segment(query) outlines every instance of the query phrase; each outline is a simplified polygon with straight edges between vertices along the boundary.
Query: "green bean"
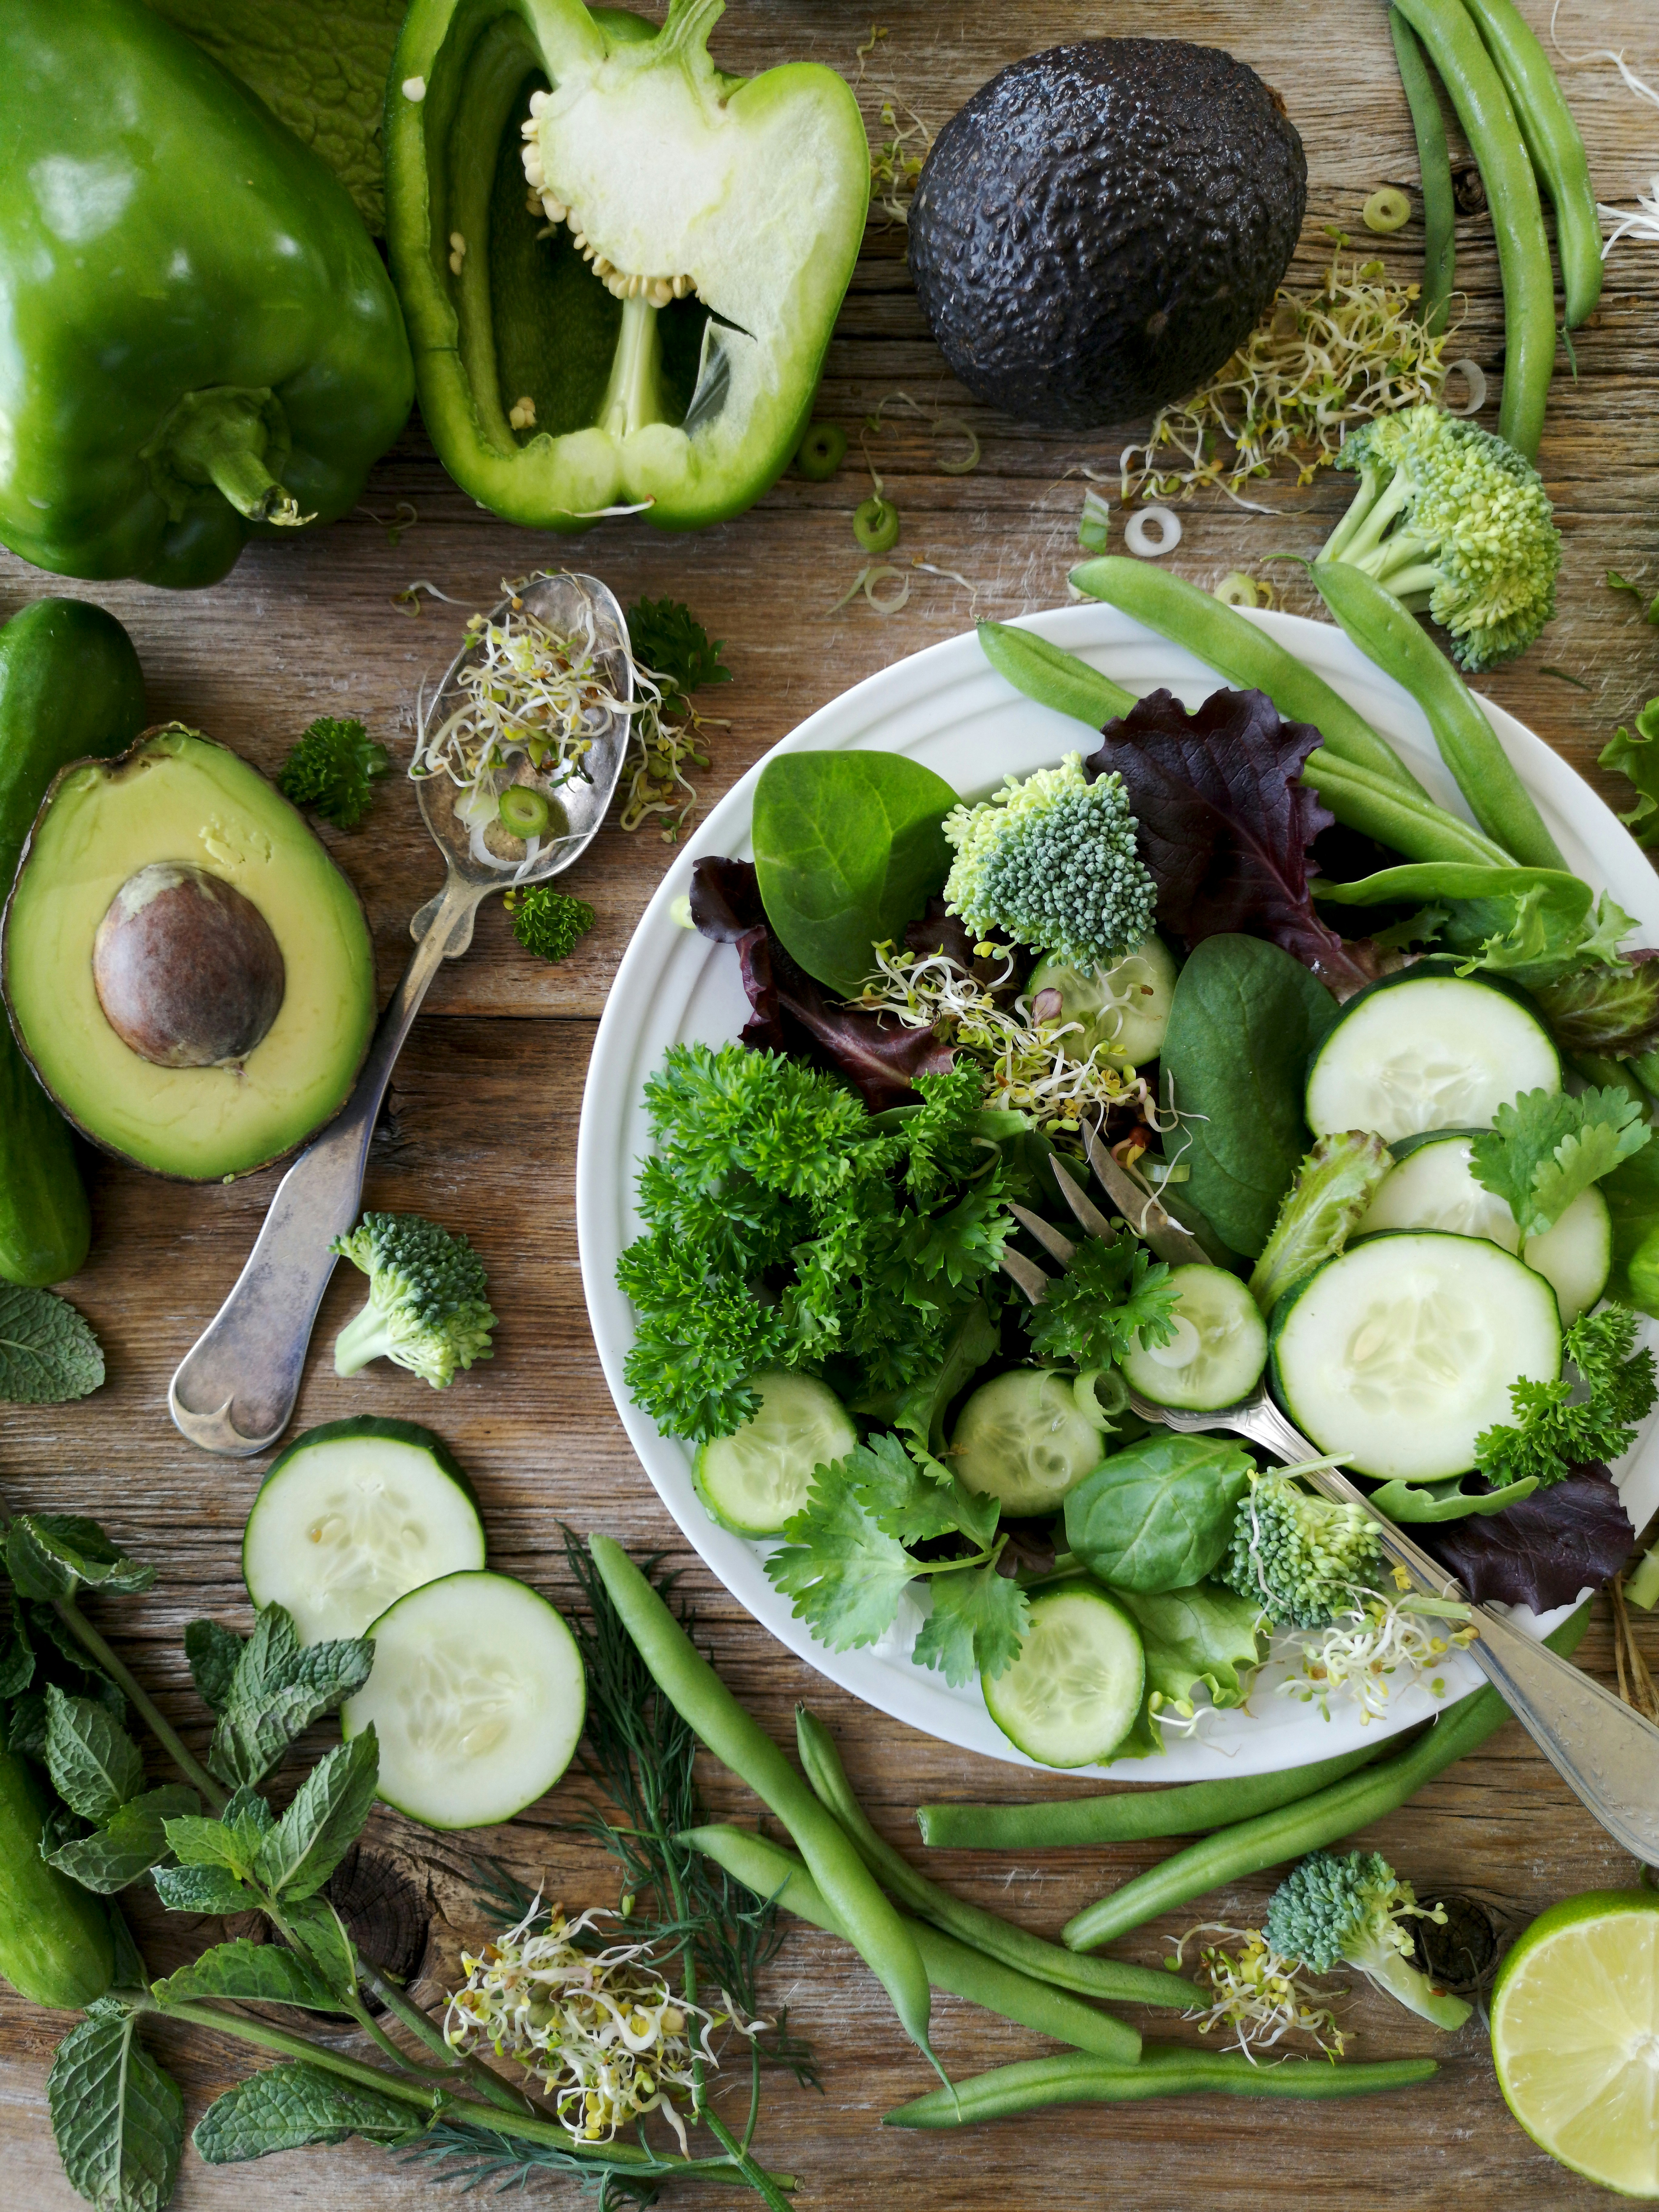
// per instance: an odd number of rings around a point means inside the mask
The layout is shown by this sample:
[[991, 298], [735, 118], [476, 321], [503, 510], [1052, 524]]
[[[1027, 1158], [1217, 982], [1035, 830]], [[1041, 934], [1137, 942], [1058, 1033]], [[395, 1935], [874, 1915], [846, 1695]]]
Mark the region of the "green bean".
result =
[[1425, 228], [1424, 270], [1420, 307], [1423, 326], [1431, 336], [1443, 335], [1447, 326], [1455, 272], [1455, 210], [1445, 127], [1433, 78], [1417, 36], [1396, 8], [1390, 6], [1389, 22], [1401, 79], [1411, 113], [1419, 157]]
[[[1072, 1995], [987, 1957], [923, 1923], [906, 1918], [905, 1923], [915, 1941], [933, 1985], [1053, 2039], [1122, 2066], [1137, 2061], [1142, 2039], [1133, 2028]], [[752, 1832], [724, 1825], [689, 1831], [680, 1839], [698, 1848], [763, 1899], [774, 1900], [789, 1912], [836, 1936], [842, 1931], [805, 1865], [793, 1853]]]
[[1070, 580], [1079, 590], [1107, 602], [1189, 652], [1237, 688], [1263, 690], [1285, 718], [1318, 728], [1329, 751], [1425, 800], [1428, 794], [1392, 749], [1335, 690], [1257, 625], [1191, 584], [1144, 561], [1109, 555], [1073, 568]]
[[980, 642], [988, 663], [1014, 687], [1039, 702], [1084, 722], [1098, 732], [1109, 720], [1128, 713], [1137, 697], [1096, 671], [1080, 659], [1030, 631], [987, 619], [977, 624]]
[[945, 2078], [928, 2042], [930, 1999], [927, 1973], [908, 1929], [834, 1818], [826, 1814], [771, 1739], [740, 1706], [624, 1549], [611, 1539], [595, 1534], [589, 1538], [590, 1552], [619, 1614], [659, 1687], [706, 1747], [756, 1792], [790, 1832], [848, 1939], [882, 1982], [907, 2033]]
[[1378, 1756], [1378, 1749], [1370, 1747], [1278, 1773], [1104, 1794], [1072, 1800], [1011, 1804], [947, 1803], [921, 1806], [917, 1816], [924, 1844], [931, 1847], [986, 1850], [1071, 1848], [1207, 1832], [1302, 1799]]
[[1425, 714], [1439, 750], [1482, 830], [1523, 866], [1565, 869], [1567, 864], [1480, 703], [1417, 619], [1389, 592], [1359, 568], [1340, 560], [1315, 562], [1309, 570], [1316, 586], [1342, 629], [1375, 664], [1401, 684]]
[[797, 1708], [798, 1747], [811, 1788], [878, 1879], [908, 1910], [989, 1957], [1043, 1982], [1105, 2000], [1156, 2004], [1183, 2008], [1202, 2001], [1195, 1986], [1165, 1971], [1106, 1960], [1084, 1960], [943, 1890], [917, 1871], [874, 1831], [854, 1796], [829, 1733], [805, 1708]]
[[1504, 298], [1505, 356], [1498, 433], [1529, 460], [1536, 459], [1553, 370], [1556, 344], [1553, 281], [1536, 179], [1508, 93], [1462, 0], [1394, 0], [1426, 49], [1447, 89], [1480, 168], [1492, 218]]
[[1325, 2058], [1288, 2058], [1256, 2063], [1242, 2052], [1147, 2045], [1135, 2066], [1117, 2066], [1097, 2058], [1060, 2054], [998, 2068], [957, 2084], [957, 2102], [938, 2090], [884, 2115], [884, 2125], [936, 2130], [997, 2119], [1060, 2105], [1127, 2102], [1172, 2095], [1210, 2094], [1251, 2097], [1324, 2100], [1404, 2088], [1428, 2080], [1438, 2071], [1437, 2061], [1425, 2057], [1335, 2064]]
[[1473, 826], [1446, 812], [1430, 799], [1422, 799], [1334, 756], [1327, 747], [1313, 751], [1304, 768], [1301, 781], [1316, 792], [1340, 823], [1371, 836], [1415, 861], [1441, 860], [1508, 868], [1513, 865], [1510, 854]]
[[[1208, 1892], [1338, 1841], [1404, 1804], [1432, 1778], [1478, 1747], [1510, 1717], [1497, 1691], [1488, 1686], [1469, 1694], [1441, 1712], [1431, 1728], [1408, 1747], [1295, 1804], [1236, 1825], [1186, 1847], [1076, 1916], [1061, 1932], [1066, 1944], [1090, 1950]], [[1576, 1648], [1588, 1624], [1589, 1605], [1580, 1608], [1547, 1639], [1551, 1649], [1567, 1655]]]
[[1601, 293], [1604, 267], [1601, 226], [1583, 142], [1545, 50], [1510, 0], [1462, 0], [1510, 98], [1535, 175], [1553, 204], [1567, 327], [1577, 328], [1594, 312]]

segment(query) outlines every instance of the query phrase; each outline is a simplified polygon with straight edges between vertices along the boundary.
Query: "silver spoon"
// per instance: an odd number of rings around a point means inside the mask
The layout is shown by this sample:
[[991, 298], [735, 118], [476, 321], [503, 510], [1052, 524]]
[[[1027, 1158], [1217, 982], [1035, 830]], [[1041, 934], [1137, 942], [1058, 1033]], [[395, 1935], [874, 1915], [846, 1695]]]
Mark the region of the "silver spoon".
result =
[[[417, 945], [378, 1024], [358, 1080], [343, 1109], [291, 1166], [276, 1191], [247, 1261], [220, 1311], [180, 1364], [171, 1382], [167, 1406], [180, 1432], [203, 1449], [230, 1456], [251, 1456], [273, 1445], [291, 1415], [318, 1308], [336, 1262], [329, 1244], [356, 1221], [369, 1141], [393, 1065], [440, 963], [468, 950], [480, 902], [516, 880], [473, 857], [471, 832], [455, 813], [456, 786], [440, 774], [416, 781], [422, 815], [447, 866], [444, 890], [419, 909], [409, 926]], [[592, 576], [564, 573], [530, 578], [514, 597], [557, 636], [580, 633], [590, 616], [608, 689], [626, 705], [633, 700], [632, 669], [623, 611], [607, 586]], [[519, 884], [539, 883], [566, 870], [588, 846], [608, 811], [623, 764], [631, 717], [626, 712], [609, 714], [593, 730], [581, 777], [558, 789], [568, 833], [544, 842]], [[435, 727], [461, 701], [457, 676], [482, 647], [471, 640], [454, 659], [428, 720]], [[490, 620], [504, 621], [514, 602], [503, 599]]]

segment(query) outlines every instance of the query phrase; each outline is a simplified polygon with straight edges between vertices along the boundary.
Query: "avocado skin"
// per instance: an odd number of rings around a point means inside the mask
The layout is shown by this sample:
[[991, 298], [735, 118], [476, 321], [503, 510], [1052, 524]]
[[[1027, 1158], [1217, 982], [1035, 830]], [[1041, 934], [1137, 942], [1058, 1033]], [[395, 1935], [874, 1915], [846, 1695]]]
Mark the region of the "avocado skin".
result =
[[1225, 361], [1267, 309], [1294, 251], [1306, 203], [1306, 161], [1297, 132], [1260, 76], [1222, 51], [1174, 40], [1126, 39], [1082, 42], [1043, 52], [1012, 64], [983, 87], [947, 124], [927, 159], [909, 217], [908, 258], [925, 314], [954, 374], [977, 399], [1042, 428], [1085, 431], [1123, 422], [1191, 392]]

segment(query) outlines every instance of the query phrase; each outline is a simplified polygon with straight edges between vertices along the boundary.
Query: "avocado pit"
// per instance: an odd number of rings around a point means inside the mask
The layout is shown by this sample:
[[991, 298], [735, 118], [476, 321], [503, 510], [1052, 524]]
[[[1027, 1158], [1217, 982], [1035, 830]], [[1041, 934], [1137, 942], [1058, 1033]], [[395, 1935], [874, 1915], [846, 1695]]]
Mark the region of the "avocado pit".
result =
[[93, 945], [93, 979], [103, 1014], [125, 1045], [154, 1066], [172, 1068], [222, 1066], [244, 1061], [270, 1031], [282, 1006], [286, 984], [285, 964], [276, 938], [258, 908], [233, 884], [189, 862], [156, 861], [140, 868], [118, 888], [97, 928]]

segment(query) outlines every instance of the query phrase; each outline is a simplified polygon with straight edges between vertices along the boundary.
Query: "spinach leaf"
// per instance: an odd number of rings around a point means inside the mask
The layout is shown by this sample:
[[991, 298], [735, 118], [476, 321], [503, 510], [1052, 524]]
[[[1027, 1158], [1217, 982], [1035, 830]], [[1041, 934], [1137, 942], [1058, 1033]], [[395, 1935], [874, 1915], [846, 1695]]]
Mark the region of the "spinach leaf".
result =
[[905, 926], [944, 884], [952, 858], [941, 826], [957, 796], [940, 777], [904, 757], [882, 752], [812, 752], [783, 754], [764, 769], [756, 789], [751, 827], [760, 891], [769, 924], [805, 973], [850, 997], [872, 969], [873, 943], [902, 937]]
[[1231, 1540], [1236, 1508], [1249, 1486], [1253, 1463], [1239, 1445], [1213, 1437], [1154, 1434], [1109, 1458], [1068, 1493], [1064, 1505], [1068, 1547], [1100, 1581], [1116, 1589], [1152, 1594], [1186, 1589], [1203, 1580], [1222, 1561]]
[[[1207, 939], [1192, 953], [1177, 981], [1161, 1062], [1187, 1143], [1180, 1156], [1191, 1168], [1186, 1192], [1229, 1248], [1252, 1261], [1260, 1255], [1272, 1231], [1279, 1206], [1311, 1140], [1303, 1114], [1307, 1060], [1334, 1024], [1339, 1010], [1333, 995], [1291, 956], [1255, 937], [1224, 934]], [[1165, 1144], [1172, 1157], [1180, 1139]]]
[[1140, 1627], [1146, 1661], [1146, 1687], [1140, 1715], [1115, 1757], [1145, 1756], [1164, 1749], [1162, 1721], [1172, 1714], [1184, 1720], [1193, 1717], [1195, 1693], [1202, 1688], [1218, 1710], [1242, 1705], [1249, 1697], [1266, 1645], [1258, 1638], [1259, 1607], [1219, 1583], [1206, 1581], [1180, 1591], [1153, 1595], [1121, 1590], [1117, 1595]]

